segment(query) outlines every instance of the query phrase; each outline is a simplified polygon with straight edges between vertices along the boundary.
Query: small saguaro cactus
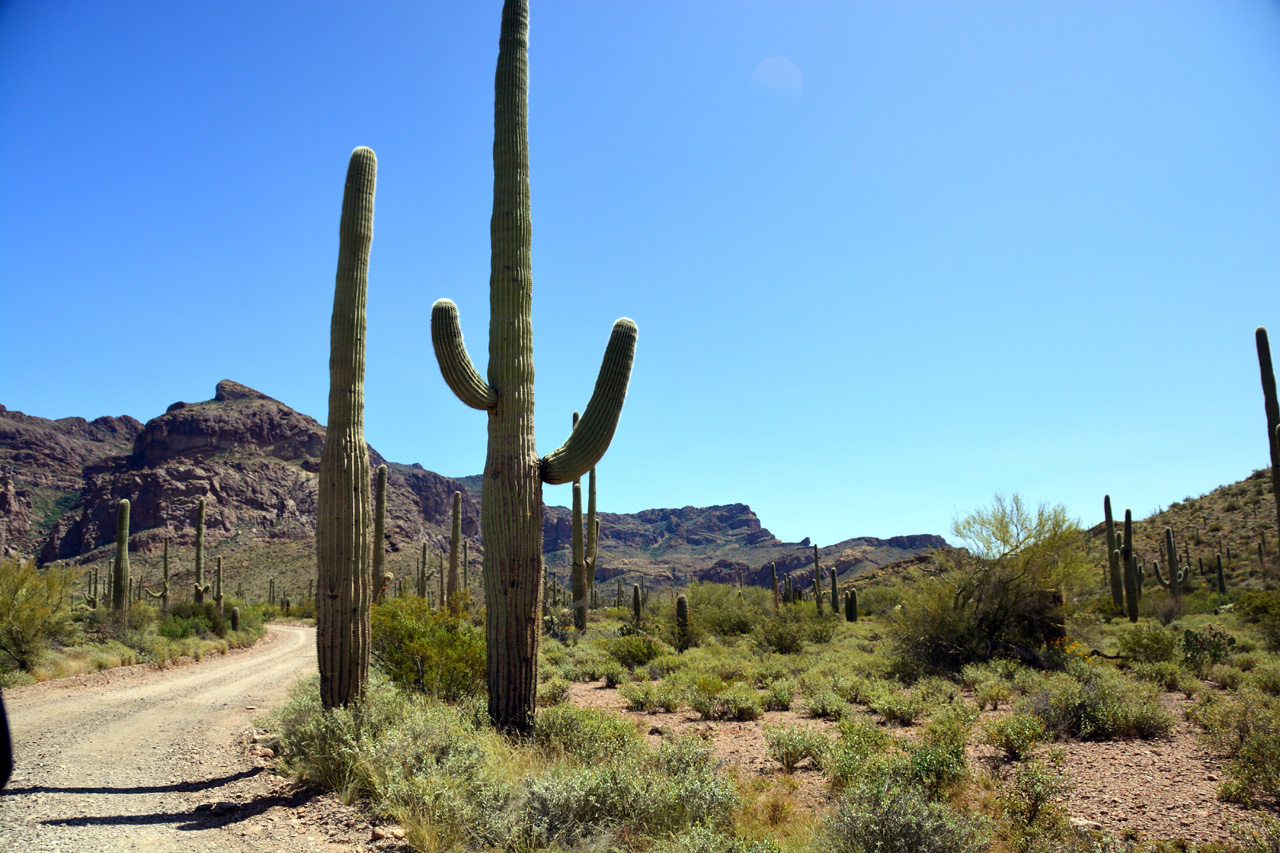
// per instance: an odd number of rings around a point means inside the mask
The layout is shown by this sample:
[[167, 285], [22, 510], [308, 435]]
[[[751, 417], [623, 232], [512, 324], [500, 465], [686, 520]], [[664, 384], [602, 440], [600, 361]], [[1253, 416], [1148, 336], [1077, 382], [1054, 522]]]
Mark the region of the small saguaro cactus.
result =
[[85, 602], [90, 609], [96, 609], [98, 605], [99, 572], [97, 568], [93, 568], [86, 576], [86, 584], [88, 588], [83, 597]]
[[222, 556], [218, 556], [216, 563], [214, 591], [214, 600], [219, 614], [223, 614], [223, 603], [224, 599], [223, 592], [223, 560]]
[[238, 632], [240, 629], [240, 611], [238, 607], [233, 607], [231, 611], [231, 628], [233, 632]]
[[1124, 572], [1123, 576], [1125, 591], [1126, 609], [1129, 620], [1135, 624], [1138, 620], [1138, 603], [1141, 590], [1141, 581], [1137, 564], [1137, 558], [1133, 548], [1132, 512], [1126, 508], [1125, 512], [1124, 531], [1120, 554]]
[[840, 610], [839, 601], [839, 593], [837, 579], [837, 569], [833, 566], [830, 570], [830, 583], [831, 611], [833, 615], [838, 618]]
[[845, 599], [845, 617], [848, 622], [856, 622], [858, 619], [858, 605], [856, 589], [850, 588]]
[[421, 549], [421, 557], [419, 569], [418, 586], [418, 596], [426, 599], [428, 590], [427, 585], [428, 575], [426, 567], [428, 557], [427, 550], [427, 544], [423, 541]]
[[442, 610], [447, 608], [447, 575], [444, 563], [444, 556], [442, 552], [438, 556], [439, 596], [438, 606]]
[[775, 615], [780, 613], [781, 596], [776, 566], [776, 562], [771, 562], [770, 567], [772, 589], [775, 607]]
[[1153, 567], [1158, 583], [1169, 590], [1175, 600], [1180, 600], [1183, 584], [1186, 578], [1187, 572], [1184, 568], [1178, 565], [1177, 554], [1174, 545], [1174, 539], [1171, 527], [1165, 527], [1165, 538], [1166, 554], [1170, 555], [1168, 564], [1169, 580], [1165, 579], [1161, 573], [1159, 562], [1153, 560]]
[[447, 583], [447, 591], [448, 608], [451, 613], [456, 614], [460, 613], [461, 597], [461, 584], [460, 561], [462, 532], [461, 521], [461, 491], [454, 491], [452, 505], [452, 522], [450, 548], [450, 559]]
[[485, 533], [484, 568], [489, 716], [498, 728], [525, 731], [532, 727], [536, 704], [542, 571], [542, 484], [567, 484], [590, 470], [606, 452], [619, 420], [634, 355], [637, 328], [629, 318], [615, 322], [596, 385], [579, 426], [560, 447], [540, 459], [536, 451], [534, 431], [531, 241], [527, 116], [528, 94], [528, 0], [506, 0], [503, 10], [495, 84], [494, 187], [491, 232], [490, 317], [488, 381], [477, 371], [464, 346], [456, 305], [445, 298], [436, 302], [432, 311], [432, 343], [446, 382], [464, 404], [488, 413], [488, 444], [481, 499], [481, 528]]
[[689, 648], [690, 642], [688, 603], [686, 595], [682, 594], [677, 597], [676, 604], [676, 631], [677, 649], [682, 652]]
[[374, 525], [374, 530], [372, 542], [372, 577], [376, 580], [382, 578], [384, 573], [385, 551], [385, 524], [387, 473], [386, 465], [379, 465], [376, 475]]
[[1124, 583], [1120, 560], [1119, 550], [1109, 495], [1104, 495], [1104, 511], [1108, 565], [1108, 578], [1114, 605], [1120, 609], [1124, 609]]
[[370, 607], [373, 589], [372, 566], [370, 471], [368, 448], [364, 438], [364, 390], [367, 286], [376, 180], [376, 156], [370, 148], [358, 147], [351, 153], [343, 196], [331, 329], [329, 412], [320, 466], [316, 532], [317, 554], [317, 644], [321, 702], [326, 710], [356, 702], [363, 696], [370, 666]]
[[468, 541], [464, 535], [462, 539], [462, 600], [461, 602], [464, 612], [468, 611], [471, 602], [471, 598], [469, 578], [469, 558]]
[[164, 542], [162, 564], [163, 578], [160, 592], [156, 592], [150, 589], [146, 590], [148, 596], [152, 598], [160, 598], [162, 603], [162, 613], [163, 617], [168, 617], [170, 609], [170, 600], [169, 596], [170, 590], [169, 579], [170, 575], [169, 564], [169, 540], [167, 537]]
[[122, 614], [127, 614], [129, 601], [130, 584], [128, 546], [130, 515], [130, 502], [125, 498], [118, 503], [116, 545], [113, 569], [112, 609]]
[[274, 607], [276, 599], [275, 592], [275, 581], [272, 577], [269, 581], [268, 603]]
[[1277, 523], [1280, 524], [1280, 400], [1277, 396], [1277, 387], [1274, 373], [1266, 328], [1261, 326], [1256, 329], [1255, 334], [1264, 399], [1273, 492], [1277, 510]]
[[642, 598], [640, 584], [634, 584], [633, 588], [632, 605], [634, 622], [638, 626], [641, 620]]
[[1220, 595], [1227, 595], [1227, 590], [1223, 567], [1222, 555], [1219, 552], [1216, 556], [1216, 574], [1217, 590]]
[[204, 540], [206, 511], [205, 498], [200, 496], [197, 503], [196, 537], [195, 546], [195, 578], [193, 586], [193, 601], [197, 604], [203, 604], [205, 594], [209, 591], [210, 587], [204, 583]]

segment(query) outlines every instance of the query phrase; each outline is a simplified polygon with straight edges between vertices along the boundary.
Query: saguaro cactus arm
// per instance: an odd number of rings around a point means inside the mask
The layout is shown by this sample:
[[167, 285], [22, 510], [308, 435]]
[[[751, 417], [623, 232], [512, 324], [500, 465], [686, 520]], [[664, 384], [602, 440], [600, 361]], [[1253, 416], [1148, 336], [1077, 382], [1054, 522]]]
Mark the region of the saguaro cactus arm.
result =
[[553, 485], [570, 482], [588, 472], [604, 455], [613, 437], [625, 398], [634, 356], [638, 328], [631, 319], [621, 318], [614, 325], [592, 396], [580, 420], [564, 444], [542, 458], [540, 462], [542, 482]]
[[469, 407], [481, 410], [490, 410], [497, 404], [497, 394], [479, 374], [466, 350], [461, 330], [457, 306], [451, 299], [440, 299], [432, 306], [431, 329], [433, 347], [445, 382], [460, 400]]

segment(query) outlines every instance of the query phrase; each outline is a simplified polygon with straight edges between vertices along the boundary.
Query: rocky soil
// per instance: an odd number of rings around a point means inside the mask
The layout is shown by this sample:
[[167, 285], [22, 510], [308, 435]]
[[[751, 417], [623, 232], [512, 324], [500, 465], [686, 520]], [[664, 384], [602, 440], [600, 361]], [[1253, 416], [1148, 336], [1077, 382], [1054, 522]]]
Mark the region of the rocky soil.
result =
[[301, 789], [268, 771], [273, 757], [253, 721], [281, 700], [298, 674], [316, 669], [314, 628], [278, 625], [255, 648], [161, 671], [151, 666], [137, 666], [4, 691], [15, 746], [16, 772], [0, 800], [0, 849], [31, 851], [188, 851], [309, 853], [313, 851], [408, 850], [391, 827], [376, 827], [354, 808], [341, 805], [333, 795]]

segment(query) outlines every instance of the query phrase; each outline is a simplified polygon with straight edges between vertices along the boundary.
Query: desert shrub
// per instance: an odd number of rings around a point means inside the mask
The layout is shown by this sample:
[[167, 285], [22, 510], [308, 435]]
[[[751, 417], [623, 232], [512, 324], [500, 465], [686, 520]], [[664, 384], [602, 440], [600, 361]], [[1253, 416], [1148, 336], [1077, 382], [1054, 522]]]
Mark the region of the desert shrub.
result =
[[829, 682], [817, 681], [806, 684], [802, 683], [802, 703], [807, 713], [814, 717], [840, 719], [849, 711], [848, 705], [831, 687]]
[[882, 615], [890, 611], [902, 601], [902, 589], [897, 586], [874, 586], [860, 590], [858, 596], [859, 614], [869, 616]]
[[1209, 668], [1226, 660], [1235, 644], [1235, 639], [1225, 627], [1219, 623], [1208, 623], [1197, 629], [1186, 629], [1180, 641], [1183, 656], [1187, 665], [1199, 675]]
[[782, 849], [774, 839], [751, 840], [738, 837], [727, 831], [703, 824], [696, 824], [686, 831], [671, 838], [660, 840], [650, 848], [650, 853], [782, 853]]
[[1262, 663], [1247, 673], [1246, 683], [1266, 694], [1273, 696], [1280, 696], [1280, 663], [1273, 660]]
[[772, 609], [772, 594], [759, 587], [750, 587], [740, 590], [729, 584], [704, 583], [691, 585], [686, 591], [690, 616], [690, 630], [695, 637], [709, 634], [724, 638], [729, 638], [751, 634], [756, 626]]
[[1261, 796], [1272, 799], [1280, 796], [1280, 698], [1268, 695], [1246, 685], [1235, 695], [1216, 693], [1208, 694], [1199, 705], [1189, 711], [1188, 716], [1204, 728], [1206, 738], [1212, 747], [1230, 757], [1224, 769], [1228, 779], [1220, 785], [1219, 796], [1225, 800], [1249, 804]]
[[769, 711], [785, 711], [791, 708], [796, 688], [795, 682], [789, 678], [780, 678], [769, 682], [766, 686], [762, 703], [764, 710]]
[[928, 712], [931, 703], [916, 689], [882, 690], [871, 699], [870, 708], [883, 716], [886, 722], [909, 726]]
[[823, 853], [878, 853], [883, 850], [898, 853], [977, 853], [985, 848], [989, 836], [984, 826], [962, 815], [947, 803], [927, 801], [917, 789], [908, 785], [889, 781], [867, 780], [848, 787], [819, 827], [816, 848]]
[[1131, 681], [1113, 669], [1089, 667], [1077, 677], [1062, 673], [1051, 674], [1043, 680], [1038, 690], [1029, 693], [1015, 703], [1015, 710], [1039, 716], [1049, 734], [1058, 738], [1077, 737], [1083, 739], [1105, 740], [1134, 737], [1148, 739], [1167, 736], [1173, 725], [1173, 716], [1157, 704], [1154, 688]]
[[1118, 638], [1118, 645], [1121, 654], [1136, 662], [1149, 663], [1172, 661], [1177, 648], [1177, 636], [1171, 631], [1150, 623], [1143, 623], [1123, 630]]
[[229, 609], [224, 609], [224, 613], [219, 613], [215, 603], [209, 602], [198, 604], [192, 601], [172, 601], [170, 609], [170, 615], [164, 622], [171, 620], [173, 625], [181, 625], [190, 628], [191, 633], [179, 633], [171, 638], [176, 639], [186, 636], [196, 636], [205, 637], [215, 636], [223, 637], [229, 630]]
[[625, 682], [630, 680], [630, 674], [628, 669], [618, 661], [611, 659], [602, 662], [599, 669], [599, 676], [604, 682], [606, 687], [615, 688]]
[[969, 547], [935, 553], [939, 575], [925, 578], [904, 596], [900, 609], [894, 610], [888, 624], [896, 670], [904, 674], [959, 670], [964, 664], [1004, 656], [1035, 655], [1034, 649], [1065, 634], [1065, 592], [1088, 582], [1087, 562], [1079, 543], [1078, 525], [1067, 517], [1065, 508], [1042, 505], [1032, 512], [1016, 494], [1009, 501], [997, 495], [992, 505], [955, 522], [952, 532]]
[[11, 665], [29, 671], [53, 642], [61, 642], [71, 635], [70, 619], [72, 587], [79, 574], [68, 567], [52, 566], [42, 571], [37, 569], [33, 561], [7, 557], [0, 561], [0, 650]]
[[742, 721], [758, 719], [762, 713], [761, 703], [754, 687], [744, 682], [735, 682], [720, 689], [696, 689], [689, 700], [689, 706], [705, 720], [737, 720]]
[[619, 697], [623, 700], [629, 710], [648, 712], [656, 710], [658, 706], [656, 698], [657, 689], [652, 682], [643, 681], [626, 683], [619, 685], [618, 690]]
[[637, 749], [640, 743], [635, 724], [629, 719], [598, 709], [586, 709], [567, 704], [560, 704], [540, 711], [534, 719], [534, 742], [549, 753], [567, 755], [589, 762], [603, 759], [608, 756]]
[[632, 634], [613, 638], [605, 642], [604, 647], [607, 653], [622, 666], [632, 669], [646, 665], [663, 655], [671, 651], [658, 640], [645, 634]]
[[1006, 703], [1011, 699], [1013, 692], [1012, 687], [1009, 683], [999, 679], [992, 679], [979, 685], [975, 692], [975, 699], [980, 709], [990, 708], [995, 711], [1001, 703]]
[[482, 694], [486, 688], [486, 646], [483, 632], [463, 616], [432, 608], [425, 599], [416, 597], [394, 598], [371, 608], [371, 657], [393, 682], [402, 687], [449, 701], [458, 701], [468, 696]]
[[1189, 690], [1193, 692], [1199, 683], [1191, 673], [1180, 664], [1169, 661], [1162, 661], [1149, 663], [1137, 663], [1132, 670], [1135, 677], [1143, 681], [1154, 684], [1162, 690], [1168, 692], [1179, 690]]
[[674, 672], [684, 669], [687, 665], [686, 659], [679, 654], [662, 654], [650, 661], [647, 666], [648, 675], [652, 679], [662, 679]]
[[967, 703], [959, 703], [939, 709], [925, 727], [918, 742], [907, 742], [906, 777], [931, 799], [937, 799], [956, 789], [968, 774], [966, 747], [969, 733], [978, 715], [977, 709]]
[[537, 692], [537, 705], [542, 706], [550, 706], [564, 702], [567, 698], [571, 683], [562, 678], [554, 677], [539, 685]]
[[773, 726], [765, 724], [764, 731], [768, 755], [780, 764], [785, 772], [790, 773], [804, 760], [810, 759], [816, 764], [820, 764], [830, 741], [820, 732], [807, 726], [793, 726], [785, 725]]
[[1025, 713], [1015, 713], [989, 722], [985, 726], [983, 732], [985, 742], [1001, 750], [1006, 758], [1015, 761], [1020, 760], [1046, 739], [1045, 725], [1041, 719], [1033, 715]]
[[758, 645], [767, 650], [780, 654], [797, 654], [803, 650], [805, 639], [805, 629], [799, 621], [778, 616], [761, 620], [756, 627], [755, 634]]
[[1016, 849], [1031, 850], [1036, 842], [1064, 837], [1069, 827], [1065, 811], [1058, 801], [1071, 789], [1071, 782], [1062, 769], [1062, 757], [1059, 753], [1047, 761], [1033, 759], [1020, 764], [1003, 780], [998, 801], [1002, 812], [1012, 823], [1016, 833], [1014, 840]]
[[858, 780], [874, 774], [874, 768], [879, 760], [886, 754], [892, 743], [891, 737], [865, 717], [860, 715], [848, 715], [839, 722], [839, 737], [822, 758], [822, 768], [833, 790], [842, 790]]
[[1280, 590], [1254, 590], [1245, 592], [1235, 604], [1234, 611], [1248, 622], [1255, 624], [1268, 649], [1272, 651], [1280, 651]]

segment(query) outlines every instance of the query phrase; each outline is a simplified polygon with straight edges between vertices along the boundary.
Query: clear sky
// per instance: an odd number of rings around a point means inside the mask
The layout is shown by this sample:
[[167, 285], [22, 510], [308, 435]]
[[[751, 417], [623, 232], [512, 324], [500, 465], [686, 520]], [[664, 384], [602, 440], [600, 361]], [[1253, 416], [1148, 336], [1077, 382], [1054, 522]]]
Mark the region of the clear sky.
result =
[[[1088, 525], [1100, 520], [1103, 493], [1140, 516], [1268, 465], [1253, 329], [1266, 324], [1280, 338], [1280, 3], [1252, 0], [1097, 2], [690, 0], [532, 2], [530, 124], [537, 429], [541, 454], [557, 447], [590, 394], [613, 319], [629, 315], [640, 327], [635, 369], [617, 435], [598, 472], [604, 511], [744, 502], [783, 540], [946, 532], [953, 517], [989, 502], [996, 490], [1065, 505]], [[443, 383], [429, 343], [429, 306], [445, 295], [458, 302], [469, 350], [485, 370], [493, 82], [500, 2], [208, 3], [6, 0], [0, 7], [0, 404], [42, 417], [161, 414], [171, 402], [204, 400], [228, 377], [326, 420], [328, 337], [344, 171], [352, 147], [370, 145], [380, 158], [369, 290], [365, 436], [387, 458], [458, 476], [482, 471], [486, 417], [458, 402]], [[546, 489], [548, 503], [568, 504], [568, 486]]]

